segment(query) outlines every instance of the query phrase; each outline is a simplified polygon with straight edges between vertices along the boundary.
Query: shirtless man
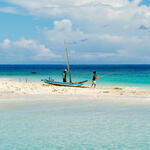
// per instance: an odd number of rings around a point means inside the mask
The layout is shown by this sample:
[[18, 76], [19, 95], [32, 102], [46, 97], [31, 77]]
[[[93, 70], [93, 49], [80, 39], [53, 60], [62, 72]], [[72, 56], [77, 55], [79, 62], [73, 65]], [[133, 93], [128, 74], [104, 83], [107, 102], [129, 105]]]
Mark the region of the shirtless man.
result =
[[96, 85], [96, 79], [98, 79], [98, 78], [103, 76], [96, 75], [96, 71], [94, 71], [93, 74], [93, 76], [91, 88], [94, 86], [95, 89]]

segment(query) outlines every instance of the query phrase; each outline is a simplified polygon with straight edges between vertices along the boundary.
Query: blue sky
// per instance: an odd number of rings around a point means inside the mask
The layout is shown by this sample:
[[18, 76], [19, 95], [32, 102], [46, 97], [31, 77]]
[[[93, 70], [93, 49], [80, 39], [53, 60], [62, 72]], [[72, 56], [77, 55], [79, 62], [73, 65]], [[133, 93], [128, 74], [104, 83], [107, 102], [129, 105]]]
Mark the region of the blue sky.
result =
[[28, 63], [66, 63], [64, 49], [64, 40], [66, 40], [69, 53], [70, 62], [74, 64], [85, 64], [89, 63], [94, 64], [150, 64], [150, 0], [110, 0], [112, 1], [104, 0], [50, 0], [0, 0], [0, 63], [2, 64], [9, 63], [19, 64]]
[[150, 0], [144, 0], [139, 4], [144, 5], [150, 5]]

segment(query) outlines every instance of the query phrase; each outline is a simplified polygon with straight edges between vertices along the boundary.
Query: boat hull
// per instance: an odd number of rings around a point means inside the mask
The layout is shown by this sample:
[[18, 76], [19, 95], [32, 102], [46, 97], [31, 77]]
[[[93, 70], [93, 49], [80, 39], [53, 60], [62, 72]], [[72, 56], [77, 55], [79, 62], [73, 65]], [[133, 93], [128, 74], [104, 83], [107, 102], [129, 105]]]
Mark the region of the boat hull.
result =
[[62, 86], [75, 87], [82, 87], [83, 85], [83, 83], [75, 83], [63, 82], [53, 81], [45, 79], [44, 78], [43, 82], [49, 84], [58, 86]]

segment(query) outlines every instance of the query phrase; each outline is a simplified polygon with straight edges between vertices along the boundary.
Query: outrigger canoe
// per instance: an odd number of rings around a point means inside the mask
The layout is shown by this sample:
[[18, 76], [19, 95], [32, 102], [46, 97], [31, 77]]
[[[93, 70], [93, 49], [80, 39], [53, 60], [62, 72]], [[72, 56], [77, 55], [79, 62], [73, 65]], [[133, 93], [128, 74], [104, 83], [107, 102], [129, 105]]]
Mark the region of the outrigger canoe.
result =
[[89, 87], [83, 86], [83, 83], [77, 83], [63, 82], [55, 81], [44, 79], [42, 81], [47, 84], [55, 85], [58, 86], [62, 86], [75, 87], [87, 88]]

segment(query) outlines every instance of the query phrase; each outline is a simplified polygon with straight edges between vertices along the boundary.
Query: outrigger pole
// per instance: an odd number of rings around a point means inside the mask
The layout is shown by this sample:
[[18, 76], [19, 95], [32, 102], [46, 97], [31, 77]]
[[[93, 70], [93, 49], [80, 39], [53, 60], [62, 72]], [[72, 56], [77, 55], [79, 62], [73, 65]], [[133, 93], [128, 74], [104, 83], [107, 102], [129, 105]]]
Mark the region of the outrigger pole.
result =
[[67, 60], [67, 64], [69, 76], [70, 83], [72, 83], [70, 70], [69, 62], [68, 53], [66, 45], [66, 42], [64, 40], [65, 50]]

